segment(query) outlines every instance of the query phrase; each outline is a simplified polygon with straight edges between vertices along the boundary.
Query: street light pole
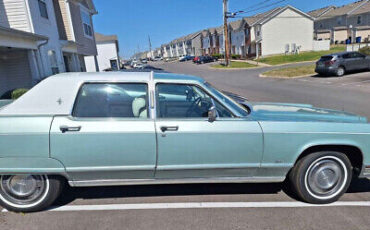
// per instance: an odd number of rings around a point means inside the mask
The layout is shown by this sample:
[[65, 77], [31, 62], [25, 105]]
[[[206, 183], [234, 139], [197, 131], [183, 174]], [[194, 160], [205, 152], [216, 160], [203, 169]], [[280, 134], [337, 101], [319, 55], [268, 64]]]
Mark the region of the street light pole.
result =
[[230, 56], [229, 51], [229, 42], [228, 29], [228, 25], [227, 21], [228, 17], [228, 0], [223, 0], [223, 8], [224, 26], [224, 34], [225, 52], [225, 65], [228, 66], [229, 66], [229, 62]]

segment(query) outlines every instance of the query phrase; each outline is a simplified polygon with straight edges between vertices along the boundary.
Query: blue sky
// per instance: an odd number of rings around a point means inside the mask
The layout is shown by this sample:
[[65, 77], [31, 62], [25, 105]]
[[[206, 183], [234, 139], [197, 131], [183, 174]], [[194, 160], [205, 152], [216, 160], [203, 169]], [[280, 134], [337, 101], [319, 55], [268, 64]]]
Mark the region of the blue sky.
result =
[[[94, 16], [94, 26], [96, 31], [105, 34], [115, 34], [119, 36], [120, 51], [120, 55], [125, 58], [129, 57], [139, 50], [141, 51], [148, 50], [148, 35], [150, 35], [153, 48], [157, 47], [178, 37], [207, 28], [221, 25], [223, 21], [222, 16], [222, 0], [94, 0], [95, 5], [99, 13], [98, 15]], [[289, 4], [302, 10], [307, 11], [329, 5], [340, 5], [347, 4], [355, 0], [288, 0], [279, 5], [284, 5]], [[236, 11], [242, 9], [247, 9], [256, 4], [261, 3], [267, 0], [229, 0], [229, 11]], [[278, 5], [248, 13], [253, 14], [260, 12], [265, 11]], [[265, 5], [280, 1], [278, 0], [269, 0]]]

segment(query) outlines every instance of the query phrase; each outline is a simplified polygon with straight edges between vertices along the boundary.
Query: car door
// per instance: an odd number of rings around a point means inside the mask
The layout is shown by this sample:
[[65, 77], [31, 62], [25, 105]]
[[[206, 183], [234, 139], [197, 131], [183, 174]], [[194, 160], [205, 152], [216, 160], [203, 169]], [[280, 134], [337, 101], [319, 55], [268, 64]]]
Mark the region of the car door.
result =
[[346, 71], [352, 71], [362, 69], [362, 66], [364, 62], [364, 58], [360, 57], [357, 53], [353, 52], [351, 52], [343, 55], [344, 65], [346, 69]]
[[[184, 84], [158, 83], [156, 86], [156, 107], [157, 113], [156, 122], [156, 126], [158, 149], [158, 160], [155, 178], [207, 178], [230, 177], [253, 177], [260, 165], [262, 154], [262, 132], [258, 122], [245, 118], [239, 118], [234, 116], [227, 107], [201, 87], [196, 85]], [[210, 122], [207, 117], [208, 111], [212, 105], [216, 107], [218, 115], [216, 121]]]
[[153, 178], [156, 160], [156, 141], [154, 121], [149, 118], [147, 84], [141, 83], [86, 83], [79, 90], [71, 116], [56, 116], [53, 121], [50, 133], [50, 139], [51, 157], [57, 159], [65, 165], [67, 173], [71, 176], [74, 181], [118, 180], [125, 179], [129, 180]]
[[356, 65], [355, 69], [357, 70], [361, 70], [366, 69], [369, 67], [369, 62], [368, 64], [369, 60], [365, 58], [367, 57], [366, 56], [360, 53], [354, 52], [353, 54], [353, 58], [357, 61], [355, 61]]

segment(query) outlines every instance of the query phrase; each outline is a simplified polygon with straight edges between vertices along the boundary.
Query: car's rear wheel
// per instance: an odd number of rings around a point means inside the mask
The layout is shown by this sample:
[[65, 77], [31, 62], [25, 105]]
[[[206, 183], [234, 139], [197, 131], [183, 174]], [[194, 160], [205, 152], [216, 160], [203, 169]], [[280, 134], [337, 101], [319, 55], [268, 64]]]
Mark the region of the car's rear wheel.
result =
[[39, 211], [44, 209], [51, 205], [56, 199], [59, 195], [62, 189], [62, 182], [59, 178], [55, 177], [50, 177], [46, 175], [0, 175], [0, 204], [5, 208], [10, 211], [21, 212], [30, 212]]
[[336, 72], [336, 75], [339, 76], [343, 76], [345, 74], [345, 70], [344, 67], [340, 66], [340, 68], [339, 66]]
[[352, 167], [349, 159], [345, 154], [337, 152], [318, 152], [308, 155], [299, 160], [293, 169], [290, 175], [290, 180], [295, 191], [299, 198], [303, 201], [316, 204], [325, 204], [335, 202], [345, 193], [349, 186], [352, 178]]

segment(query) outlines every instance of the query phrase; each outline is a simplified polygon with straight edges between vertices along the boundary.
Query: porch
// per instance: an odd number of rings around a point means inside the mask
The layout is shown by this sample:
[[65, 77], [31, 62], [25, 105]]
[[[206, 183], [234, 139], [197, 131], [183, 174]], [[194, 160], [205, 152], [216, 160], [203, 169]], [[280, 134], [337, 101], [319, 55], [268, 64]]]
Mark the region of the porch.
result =
[[0, 84], [0, 97], [7, 92], [19, 88], [30, 88], [42, 80], [45, 75], [43, 68], [42, 58], [38, 48], [47, 42], [48, 38], [43, 36], [17, 30], [4, 27], [0, 27], [0, 80], [3, 84]]

